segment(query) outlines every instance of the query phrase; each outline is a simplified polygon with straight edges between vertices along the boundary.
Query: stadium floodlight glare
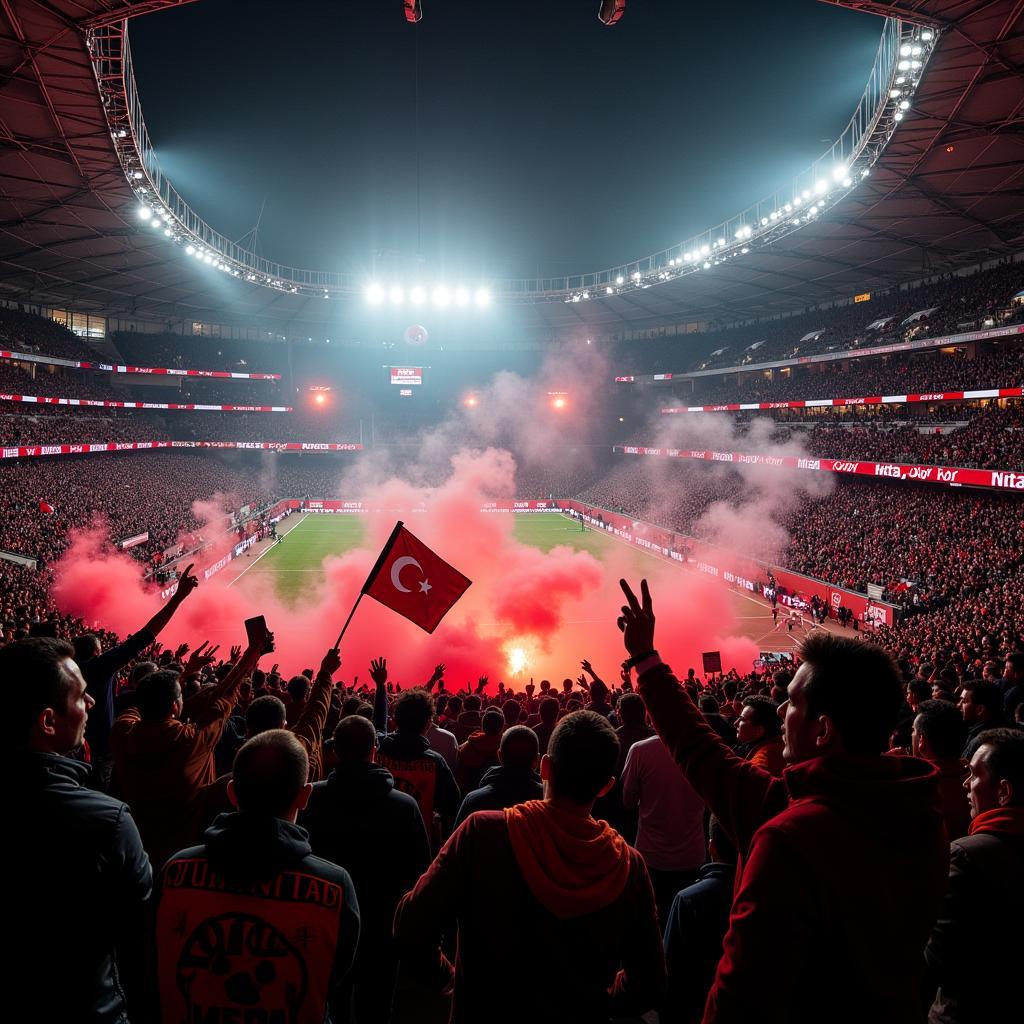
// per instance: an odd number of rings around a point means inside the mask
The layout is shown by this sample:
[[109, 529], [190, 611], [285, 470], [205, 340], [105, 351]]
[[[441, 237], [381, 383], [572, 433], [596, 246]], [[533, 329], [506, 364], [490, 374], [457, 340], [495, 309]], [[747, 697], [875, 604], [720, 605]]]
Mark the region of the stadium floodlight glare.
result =
[[463, 308], [469, 304], [470, 300], [470, 294], [467, 288], [460, 286], [455, 289], [455, 302], [458, 307]]
[[208, 252], [203, 254], [203, 261], [208, 264], [211, 264], [213, 261], [213, 257], [211, 253]]
[[899, 71], [906, 71], [910, 69], [911, 65], [909, 60], [904, 59], [899, 62], [897, 66]]
[[835, 181], [840, 181], [848, 175], [848, 168], [843, 164], [838, 164], [833, 169], [832, 176]]
[[901, 111], [897, 111], [894, 115], [894, 120], [898, 122], [903, 121], [904, 115]]
[[700, 249], [700, 254], [707, 256], [710, 251], [710, 246], [705, 244]]
[[900, 55], [904, 57], [910, 56], [911, 52], [911, 47], [909, 44], [905, 44], [900, 47]]
[[192, 256], [194, 255], [196, 251], [194, 247], [191, 244], [186, 247], [185, 251], [187, 255]]
[[138, 216], [142, 221], [147, 221], [152, 217], [153, 213], [151, 209], [147, 206], [143, 205], [138, 208]]
[[634, 281], [638, 281], [640, 280], [642, 275], [639, 271], [637, 271], [633, 273], [632, 277]]
[[485, 288], [480, 287], [476, 290], [474, 298], [475, 304], [478, 308], [485, 308], [490, 305], [491, 297], [490, 292]]
[[911, 48], [911, 56], [916, 57], [920, 56], [922, 52], [922, 47], [918, 45]]
[[378, 305], [383, 301], [384, 295], [383, 288], [377, 283], [373, 282], [368, 284], [365, 290], [365, 296], [368, 303], [372, 305]]
[[817, 214], [819, 209], [817, 205], [812, 205], [809, 209], [809, 215], [813, 216]]
[[683, 254], [683, 258], [685, 262], [691, 262], [693, 258], [693, 254], [689, 252]]
[[890, 98], [894, 99], [899, 98], [902, 94], [902, 90], [898, 88], [891, 88], [889, 94]]
[[710, 261], [705, 261], [703, 264], [703, 269], [710, 269], [711, 265]]
[[793, 207], [799, 207], [803, 202], [803, 197], [799, 195], [794, 198], [793, 203]]
[[823, 195], [828, 189], [828, 185], [826, 181], [821, 179], [815, 183], [814, 192], [819, 195]]
[[900, 110], [904, 110], [904, 111], [909, 109], [911, 105], [909, 100], [902, 100], [899, 105]]
[[396, 306], [401, 305], [404, 301], [405, 296], [403, 288], [397, 285], [392, 285], [389, 290], [389, 303]]
[[842, 182], [843, 187], [848, 188], [852, 186], [852, 179], [849, 177], [845, 177]]
[[624, 279], [622, 275], [618, 275], [616, 279], [616, 284], [621, 285], [624, 283]]
[[168, 237], [171, 237], [173, 233], [171, 229], [169, 227], [164, 229], [164, 235]]
[[896, 85], [902, 85], [906, 83], [906, 76], [898, 76], [895, 80]]
[[920, 60], [911, 60], [910, 65], [912, 69], [916, 70], [921, 68], [922, 64]]
[[444, 286], [439, 286], [434, 289], [432, 298], [434, 305], [440, 308], [447, 307], [451, 300], [451, 295], [449, 289]]
[[140, 170], [135, 170], [132, 175], [133, 179], [137, 180], [141, 180], [143, 178], [143, 174]]
[[672, 268], [676, 265], [676, 261], [674, 257], [669, 260], [669, 264]]
[[606, 295], [611, 295], [614, 293], [614, 289], [610, 286], [607, 286], [605, 291]]
[[589, 300], [590, 296], [589, 291], [584, 291], [581, 297], [585, 300]]
[[928, 29], [924, 29], [921, 34], [921, 39], [926, 42], [931, 41], [933, 37], [933, 32]]
[[410, 300], [413, 305], [422, 305], [426, 299], [426, 291], [421, 285], [414, 285], [410, 292]]

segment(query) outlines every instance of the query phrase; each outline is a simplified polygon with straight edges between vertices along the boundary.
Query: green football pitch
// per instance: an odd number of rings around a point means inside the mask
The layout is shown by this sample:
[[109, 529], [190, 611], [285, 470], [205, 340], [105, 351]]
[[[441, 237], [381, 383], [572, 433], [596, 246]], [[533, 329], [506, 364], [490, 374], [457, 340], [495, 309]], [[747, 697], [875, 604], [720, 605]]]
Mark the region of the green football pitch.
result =
[[[339, 555], [364, 543], [365, 531], [359, 516], [310, 514], [303, 517], [293, 517], [282, 524], [288, 531], [283, 542], [257, 557], [242, 575], [246, 578], [256, 576], [273, 577], [276, 591], [284, 601], [294, 601], [298, 595], [321, 579], [323, 562], [329, 555]], [[515, 517], [515, 535], [520, 542], [545, 551], [560, 545], [588, 551], [601, 560], [612, 546], [621, 543], [592, 529], [582, 531], [578, 523], [558, 514], [520, 514]], [[630, 549], [637, 569], [640, 573], [653, 557], [638, 549]]]
[[[239, 586], [247, 587], [247, 581], [257, 577], [272, 581], [276, 592], [285, 602], [293, 603], [323, 578], [323, 562], [329, 556], [342, 554], [365, 543], [365, 527], [357, 515], [294, 515], [280, 524], [284, 542], [256, 554], [236, 578]], [[520, 542], [545, 551], [560, 545], [590, 552], [603, 561], [614, 547], [623, 548], [624, 542], [593, 529], [581, 531], [579, 523], [559, 514], [520, 514], [515, 516], [515, 535]], [[784, 615], [780, 615], [779, 624], [774, 623], [764, 602], [743, 592], [731, 591], [736, 630], [749, 636], [763, 650], [792, 650], [802, 637], [804, 629], [790, 634], [784, 627]], [[629, 546], [625, 552], [637, 577], [649, 573], [652, 561], [664, 563], [662, 559], [639, 548]], [[694, 571], [680, 566], [678, 572]]]

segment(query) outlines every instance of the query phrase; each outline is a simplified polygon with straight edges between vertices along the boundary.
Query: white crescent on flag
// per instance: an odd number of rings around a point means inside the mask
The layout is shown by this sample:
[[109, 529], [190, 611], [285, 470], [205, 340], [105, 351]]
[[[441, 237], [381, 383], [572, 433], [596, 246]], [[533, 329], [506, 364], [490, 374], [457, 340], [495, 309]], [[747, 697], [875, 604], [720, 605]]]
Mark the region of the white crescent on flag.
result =
[[395, 560], [391, 568], [391, 581], [393, 586], [399, 591], [405, 593], [412, 592], [402, 585], [400, 579], [401, 570], [408, 565], [415, 565], [422, 573], [422, 568], [419, 562], [415, 558], [408, 556], [404, 556]]

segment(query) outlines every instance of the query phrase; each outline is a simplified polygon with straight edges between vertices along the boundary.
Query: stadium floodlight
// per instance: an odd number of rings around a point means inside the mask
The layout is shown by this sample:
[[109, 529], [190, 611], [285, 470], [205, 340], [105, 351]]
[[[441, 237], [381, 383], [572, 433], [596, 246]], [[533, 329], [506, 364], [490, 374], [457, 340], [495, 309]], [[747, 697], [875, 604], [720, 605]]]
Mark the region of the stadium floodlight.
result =
[[919, 57], [922, 52], [922, 47], [918, 45], [912, 48], [911, 52], [911, 56], [915, 57]]
[[383, 301], [384, 295], [382, 287], [375, 282], [371, 282], [365, 289], [365, 293], [366, 301], [372, 305], [378, 305]]
[[426, 299], [426, 291], [421, 285], [414, 285], [410, 292], [410, 300], [413, 305], [422, 305]]
[[814, 188], [814, 192], [819, 195], [822, 195], [826, 193], [828, 189], [828, 185], [826, 181], [820, 178], [815, 184]]
[[141, 180], [144, 176], [142, 172], [143, 171], [135, 170], [132, 175], [133, 179], [137, 180]]
[[673, 267], [677, 264], [675, 258], [671, 258], [669, 262], [669, 266]]
[[589, 291], [584, 291], [581, 297], [585, 300], [589, 300], [590, 296]]
[[921, 39], [926, 42], [930, 42], [933, 38], [933, 32], [928, 29], [924, 29], [921, 34]]
[[711, 265], [710, 261], [705, 261], [703, 264], [703, 269], [710, 269]]
[[481, 287], [476, 290], [474, 298], [475, 304], [478, 308], [486, 308], [491, 303], [491, 296], [488, 289]]
[[469, 304], [470, 300], [470, 294], [467, 288], [463, 286], [460, 286], [455, 289], [454, 296], [455, 303], [458, 307], [463, 308]]
[[571, 301], [574, 303], [578, 303], [580, 300], [580, 295], [578, 294], [573, 294], [571, 297]]
[[720, 247], [725, 245], [725, 239], [721, 238], [717, 240], [717, 245]]
[[919, 60], [911, 60], [910, 65], [912, 69], [916, 70], [922, 68], [922, 62]]
[[692, 253], [686, 252], [683, 256], [684, 262], [691, 262], [693, 258]]
[[894, 99], [899, 98], [902, 94], [902, 90], [898, 88], [891, 88], [889, 94], [890, 98]]
[[848, 168], [843, 164], [838, 164], [833, 169], [832, 176], [835, 181], [840, 181], [848, 175]]
[[434, 289], [432, 298], [434, 305], [440, 308], [447, 307], [451, 300], [451, 295], [449, 289], [445, 286], [439, 286]]
[[793, 203], [793, 207], [799, 207], [803, 202], [803, 197], [799, 195], [794, 198]]
[[817, 205], [812, 205], [809, 210], [809, 215], [813, 216], [817, 214], [819, 209]]
[[767, 226], [769, 222], [769, 221], [768, 217], [762, 217], [760, 222], [762, 227]]
[[195, 254], [195, 248], [191, 244], [186, 247], [185, 251], [187, 255], [192, 256]]
[[902, 100], [899, 105], [900, 110], [904, 110], [904, 111], [909, 109], [911, 105], [909, 100]]
[[842, 182], [843, 187], [848, 188], [852, 186], [852, 179], [849, 177], [845, 177]]
[[901, 85], [905, 84], [906, 80], [906, 76], [898, 76], [895, 80], [895, 85]]
[[749, 248], [745, 247], [741, 249], [741, 254], [745, 254], [744, 255], [749, 253]]
[[911, 47], [909, 44], [905, 44], [900, 47], [900, 56], [907, 57], [911, 55]]
[[614, 294], [614, 290], [611, 286], [607, 286], [605, 291], [606, 295], [610, 295]]
[[894, 120], [898, 122], [903, 121], [904, 115], [901, 111], [897, 111], [894, 115]]
[[909, 70], [911, 65], [909, 60], [904, 59], [899, 62], [897, 66], [899, 71], [905, 71]]
[[405, 296], [403, 288], [397, 285], [391, 285], [388, 295], [390, 304], [396, 306], [401, 305], [404, 301]]
[[211, 253], [208, 252], [203, 254], [203, 261], [208, 264], [211, 264], [213, 261], [213, 257]]
[[142, 221], [147, 221], [152, 217], [153, 213], [151, 209], [145, 205], [141, 205], [138, 210], [138, 216]]
[[173, 233], [171, 229], [169, 227], [164, 229], [164, 235], [168, 237], [171, 237]]
[[634, 281], [640, 281], [642, 274], [638, 271], [637, 271], [633, 273], [632, 277]]
[[616, 284], [621, 285], [624, 283], [624, 279], [622, 275], [618, 275], [616, 279]]

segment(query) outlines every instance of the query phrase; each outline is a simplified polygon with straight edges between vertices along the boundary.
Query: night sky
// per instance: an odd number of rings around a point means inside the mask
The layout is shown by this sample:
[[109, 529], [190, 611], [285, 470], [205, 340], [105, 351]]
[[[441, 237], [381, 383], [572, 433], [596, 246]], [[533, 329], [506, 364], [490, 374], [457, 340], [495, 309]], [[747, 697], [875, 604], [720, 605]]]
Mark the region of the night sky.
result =
[[[405, 24], [401, 0], [202, 0], [192, 5], [136, 19], [130, 28], [135, 66], [148, 126], [166, 172], [185, 197], [214, 227], [237, 240], [253, 225], [265, 198], [259, 248], [263, 255], [296, 266], [409, 278], [420, 252], [430, 278], [525, 276], [595, 270], [664, 248], [736, 212], [781, 185], [815, 159], [843, 129], [866, 82], [882, 27], [881, 19], [808, 0], [748, 0], [702, 4], [665, 0], [629, 0], [624, 19], [612, 29], [597, 22], [598, 0], [490, 3], [485, 0], [424, 0], [425, 18], [418, 27]], [[415, 117], [417, 48], [419, 56], [419, 145]], [[417, 149], [420, 169], [420, 229], [416, 213]]]

